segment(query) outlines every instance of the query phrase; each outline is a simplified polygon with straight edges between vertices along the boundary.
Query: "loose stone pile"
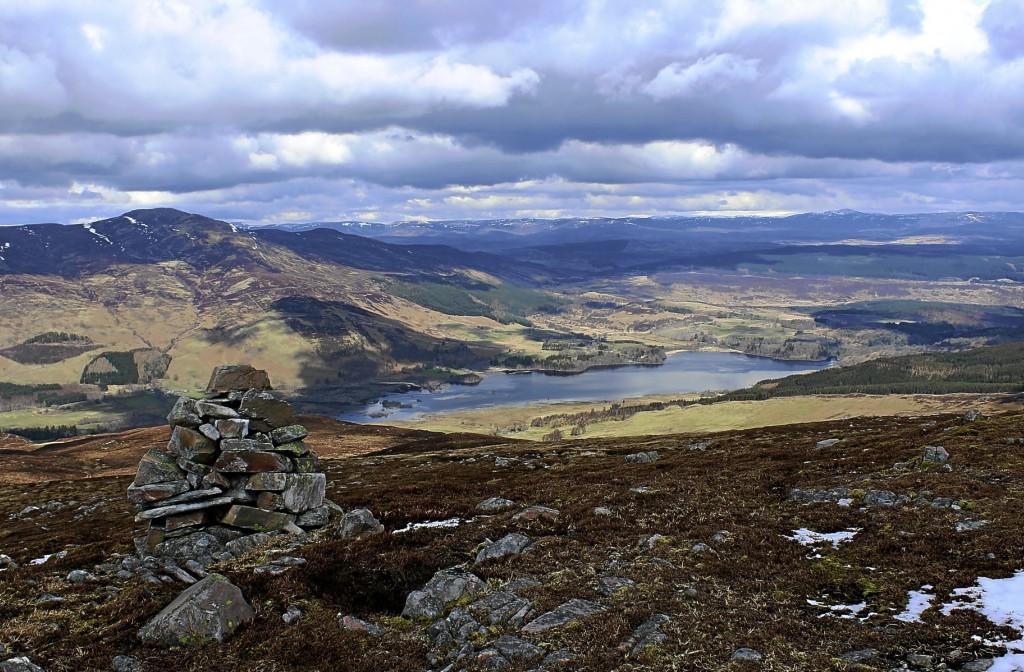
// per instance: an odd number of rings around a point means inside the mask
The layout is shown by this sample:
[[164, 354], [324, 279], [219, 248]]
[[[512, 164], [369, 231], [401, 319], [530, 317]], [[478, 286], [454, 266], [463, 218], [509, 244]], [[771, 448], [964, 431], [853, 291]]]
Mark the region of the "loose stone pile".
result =
[[136, 521], [149, 521], [148, 535], [139, 542], [141, 552], [157, 555], [175, 555], [174, 549], [191, 546], [186, 538], [199, 542], [207, 538], [225, 543], [256, 532], [283, 531], [297, 533], [328, 524], [331, 509], [325, 497], [326, 477], [320, 471], [317, 457], [303, 441], [308, 431], [296, 423], [291, 405], [272, 396], [268, 373], [245, 365], [217, 366], [206, 391], [216, 396], [201, 400], [180, 397], [167, 418], [173, 432], [165, 449], [150, 449], [140, 462], [135, 480], [128, 490], [128, 499], [140, 508]]

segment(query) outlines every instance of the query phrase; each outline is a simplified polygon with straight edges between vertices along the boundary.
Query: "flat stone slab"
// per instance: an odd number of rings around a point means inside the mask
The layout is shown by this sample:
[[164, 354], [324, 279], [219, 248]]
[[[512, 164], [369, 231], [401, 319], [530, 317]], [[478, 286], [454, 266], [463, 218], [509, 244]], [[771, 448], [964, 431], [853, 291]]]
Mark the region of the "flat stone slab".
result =
[[189, 491], [191, 487], [186, 479], [169, 482], [138, 486], [133, 484], [128, 489], [127, 494], [129, 502], [139, 505], [144, 505], [164, 500]]
[[476, 557], [475, 562], [479, 563], [489, 560], [497, 559], [511, 555], [517, 555], [522, 553], [531, 547], [533, 543], [531, 539], [525, 535], [517, 532], [509, 534], [480, 550]]
[[184, 426], [175, 426], [171, 438], [167, 446], [167, 453], [201, 464], [209, 464], [215, 459], [217, 447], [215, 443], [198, 431]]
[[138, 632], [138, 638], [144, 642], [172, 646], [199, 644], [215, 640], [221, 643], [242, 624], [252, 620], [255, 616], [253, 609], [246, 601], [239, 588], [230, 583], [224, 576], [214, 573], [199, 581], [184, 591], [142, 628]]
[[308, 435], [308, 432], [304, 426], [296, 424], [290, 425], [276, 429], [271, 432], [270, 437], [275, 445], [281, 445], [290, 443], [296, 441], [300, 441]]
[[516, 514], [512, 518], [512, 520], [532, 522], [553, 523], [557, 522], [560, 515], [559, 511], [552, 508], [541, 506], [530, 506]]
[[196, 402], [196, 412], [204, 418], [213, 419], [223, 419], [236, 418], [239, 416], [238, 412], [231, 408], [221, 404], [204, 400], [200, 400]]
[[245, 486], [245, 490], [260, 491], [284, 491], [288, 486], [289, 482], [288, 478], [289, 474], [281, 472], [262, 472], [251, 475], [248, 480]]
[[224, 496], [203, 501], [193, 502], [159, 507], [140, 512], [136, 517], [136, 521], [150, 520], [213, 507], [229, 504], [233, 501], [231, 497]]
[[557, 628], [582, 619], [605, 611], [606, 607], [587, 600], [573, 599], [538, 617], [522, 628], [524, 633], [537, 633]]
[[140, 461], [133, 485], [140, 486], [177, 481], [185, 479], [185, 472], [179, 468], [173, 455], [156, 449], [150, 449]]
[[240, 414], [246, 417], [263, 421], [272, 429], [285, 427], [294, 424], [294, 411], [288, 403], [277, 399], [270, 393], [264, 392], [249, 391], [243, 396], [239, 410]]
[[294, 522], [295, 516], [279, 512], [268, 511], [254, 507], [239, 505], [233, 505], [224, 515], [221, 519], [223, 523], [237, 527], [256, 530], [261, 532], [279, 530]]
[[479, 595], [489, 591], [487, 582], [473, 574], [457, 568], [451, 568], [438, 571], [422, 589], [411, 592], [408, 596], [402, 616], [436, 618], [442, 615], [446, 606], [465, 597]]
[[323, 505], [326, 493], [326, 475], [321, 473], [286, 474], [287, 486], [282, 493], [284, 509], [294, 513], [301, 513]]

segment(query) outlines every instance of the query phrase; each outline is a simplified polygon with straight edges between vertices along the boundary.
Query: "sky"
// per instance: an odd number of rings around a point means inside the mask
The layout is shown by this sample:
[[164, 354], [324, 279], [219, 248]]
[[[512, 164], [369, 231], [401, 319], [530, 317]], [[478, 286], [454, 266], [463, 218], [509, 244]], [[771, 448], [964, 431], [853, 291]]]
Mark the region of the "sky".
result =
[[310, 221], [536, 218], [690, 214], [781, 214], [849, 208], [880, 213], [1024, 209], [1024, 0], [289, 0], [0, 0], [0, 224], [89, 221], [138, 208], [166, 206], [249, 224]]

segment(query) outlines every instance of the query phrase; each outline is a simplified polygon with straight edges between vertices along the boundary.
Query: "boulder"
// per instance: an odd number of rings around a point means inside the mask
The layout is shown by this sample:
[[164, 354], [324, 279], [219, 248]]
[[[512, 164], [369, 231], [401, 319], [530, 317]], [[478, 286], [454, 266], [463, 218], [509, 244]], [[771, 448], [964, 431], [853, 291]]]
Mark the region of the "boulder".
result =
[[0, 672], [44, 672], [43, 668], [33, 663], [28, 657], [20, 656], [0, 662]]
[[208, 439], [215, 442], [222, 438], [220, 433], [213, 424], [205, 423], [198, 428], [199, 433]]
[[758, 662], [763, 660], [763, 654], [756, 650], [748, 648], [741, 648], [734, 651], [730, 658], [731, 661], [749, 661]]
[[142, 628], [137, 633], [142, 642], [175, 646], [203, 643], [213, 640], [222, 642], [242, 624], [253, 619], [255, 614], [239, 589], [220, 574], [211, 574], [184, 591], [173, 601]]
[[408, 596], [402, 616], [436, 618], [442, 615], [447, 606], [460, 600], [487, 592], [488, 588], [487, 582], [473, 574], [458, 568], [449, 568], [437, 572], [422, 589], [411, 592]]
[[239, 364], [241, 365], [226, 365], [215, 367], [207, 387], [207, 392], [220, 393], [235, 391], [244, 391], [252, 389], [261, 390], [267, 390], [271, 389], [269, 377], [266, 371], [254, 369], [251, 365]]
[[656, 614], [647, 620], [632, 632], [630, 636], [620, 644], [619, 649], [632, 657], [642, 654], [646, 648], [659, 645], [666, 641], [667, 637], [659, 628], [672, 620], [667, 614]]
[[557, 509], [541, 506], [530, 506], [516, 514], [512, 518], [512, 520], [530, 522], [539, 522], [552, 524], [558, 521], [560, 513]]
[[925, 446], [922, 458], [922, 463], [941, 464], [945, 464], [949, 458], [949, 454], [943, 446]]
[[196, 402], [196, 412], [205, 419], [213, 419], [211, 420], [238, 418], [238, 412], [228, 406], [208, 400], [200, 400]]
[[292, 457], [291, 460], [295, 472], [300, 473], [314, 473], [320, 471], [320, 466], [319, 459], [314, 454], [308, 454], [301, 457]]
[[541, 659], [545, 654], [545, 650], [540, 647], [520, 638], [508, 635], [503, 635], [494, 641], [491, 646], [509, 660], [531, 662]]
[[626, 455], [625, 462], [630, 463], [650, 463], [660, 460], [660, 455], [655, 451], [645, 451], [647, 452], [642, 452]]
[[137, 505], [145, 505], [172, 497], [189, 491], [191, 487], [190, 483], [186, 480], [178, 480], [162, 483], [156, 483], [148, 485], [138, 486], [133, 484], [129, 486], [127, 493], [129, 501]]
[[385, 631], [381, 627], [358, 618], [350, 614], [343, 615], [339, 614], [338, 619], [339, 625], [344, 629], [348, 631], [361, 633], [371, 635], [382, 635]]
[[365, 534], [383, 531], [383, 526], [368, 509], [358, 509], [345, 513], [339, 525], [339, 537], [344, 538], [358, 537]]
[[513, 507], [516, 504], [511, 500], [499, 497], [491, 497], [482, 501], [475, 506], [477, 510], [487, 513], [496, 513]]
[[288, 478], [289, 474], [280, 472], [262, 472], [251, 475], [248, 479], [244, 487], [248, 490], [261, 491], [281, 491], [286, 489], [289, 483]]
[[330, 509], [326, 506], [319, 506], [304, 512], [296, 518], [296, 524], [303, 528], [310, 527], [318, 528], [327, 525], [330, 519]]
[[509, 534], [480, 550], [476, 557], [475, 563], [501, 558], [510, 555], [518, 555], [529, 549], [534, 544], [529, 537], [517, 532]]
[[136, 516], [136, 521], [151, 520], [184, 513], [199, 510], [230, 504], [232, 501], [231, 497], [224, 496], [206, 500], [158, 507], [140, 512]]

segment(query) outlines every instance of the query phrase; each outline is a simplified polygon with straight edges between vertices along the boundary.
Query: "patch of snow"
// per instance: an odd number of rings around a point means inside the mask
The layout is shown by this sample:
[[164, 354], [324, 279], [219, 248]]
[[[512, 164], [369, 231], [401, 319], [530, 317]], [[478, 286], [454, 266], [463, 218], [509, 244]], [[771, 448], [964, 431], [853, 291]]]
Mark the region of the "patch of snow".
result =
[[[824, 608], [826, 611], [818, 616], [819, 618], [828, 617], [832, 617], [842, 619], [854, 619], [859, 617], [861, 613], [868, 607], [866, 602], [847, 605], [843, 604], [830, 605], [824, 602], [815, 600], [807, 599], [808, 604], [812, 606]], [[869, 614], [863, 618], [869, 617], [875, 614]]]
[[230, 223], [228, 223], [230, 228], [233, 233], [237, 233], [240, 231], [239, 230], [234, 224]]
[[148, 225], [127, 215], [123, 215], [123, 218], [132, 224], [148, 230]]
[[104, 240], [109, 244], [113, 244], [111, 240], [106, 236], [100, 233], [91, 226], [91, 225], [87, 223], [81, 225], [92, 234]]
[[1024, 667], [1024, 569], [1005, 579], [978, 578], [977, 585], [954, 590], [952, 597], [961, 599], [942, 606], [942, 614], [947, 615], [956, 609], [969, 609], [979, 612], [996, 625], [1009, 627], [1017, 631], [1022, 637], [1018, 640], [1007, 642], [998, 641], [990, 643], [1004, 645], [1009, 653], [996, 659], [988, 672], [1013, 672]]
[[448, 519], [435, 521], [429, 521], [418, 523], [410, 523], [405, 527], [400, 529], [394, 530], [394, 534], [406, 532], [418, 529], [431, 528], [452, 528], [456, 527], [463, 522], [461, 518], [456, 517]]
[[893, 617], [901, 621], [910, 623], [915, 622], [920, 622], [920, 618], [924, 611], [930, 607], [931, 603], [934, 598], [934, 594], [927, 592], [933, 589], [932, 585], [926, 584], [919, 590], [913, 590], [908, 592], [908, 602], [904, 611]]
[[854, 498], [842, 498], [837, 501], [837, 505], [841, 507], [850, 507], [854, 502]]
[[834, 548], [837, 548], [839, 544], [851, 541], [861, 528], [850, 528], [844, 531], [840, 531], [831, 533], [821, 533], [810, 530], [806, 528], [801, 528], [793, 531], [793, 536], [786, 537], [805, 546], [813, 546], [825, 543], [831, 543]]
[[54, 554], [47, 554], [39, 558], [32, 559], [29, 563], [31, 565], [41, 565], [46, 563]]

